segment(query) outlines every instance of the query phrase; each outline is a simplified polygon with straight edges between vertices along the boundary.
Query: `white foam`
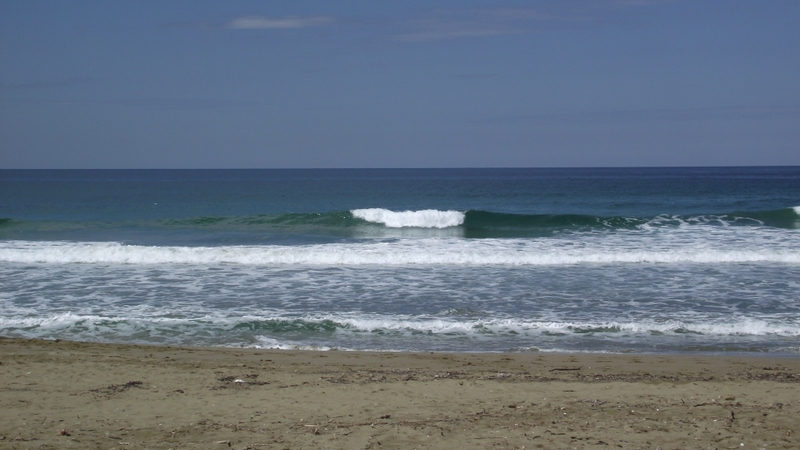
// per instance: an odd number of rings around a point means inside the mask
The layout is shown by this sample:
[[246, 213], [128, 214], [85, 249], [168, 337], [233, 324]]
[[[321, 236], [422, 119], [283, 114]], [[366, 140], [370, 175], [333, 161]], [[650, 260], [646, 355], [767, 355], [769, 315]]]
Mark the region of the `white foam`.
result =
[[305, 345], [284, 343], [274, 339], [262, 336], [257, 336], [256, 339], [259, 344], [251, 345], [247, 347], [256, 348], [286, 350], [296, 350], [319, 351], [329, 351], [333, 348], [326, 346]]
[[532, 321], [512, 319], [497, 319], [462, 321], [422, 320], [403, 320], [347, 319], [336, 321], [347, 325], [353, 330], [367, 331], [388, 330], [400, 331], [405, 330], [436, 334], [473, 334], [484, 330], [499, 334], [511, 332], [521, 334], [552, 332], [568, 334], [593, 332], [590, 330], [615, 330], [636, 334], [647, 334], [651, 332], [672, 333], [698, 333], [717, 336], [757, 336], [774, 335], [800, 337], [800, 324], [776, 324], [761, 320], [745, 319], [724, 323], [687, 323], [679, 321], [655, 322], [651, 321], [635, 322], [618, 322]]
[[[0, 330], [17, 329], [38, 329], [44, 332], [70, 328], [78, 325], [86, 329], [93, 329], [102, 323], [105, 328], [112, 326], [122, 326], [130, 331], [148, 329], [183, 328], [190, 324], [229, 330], [238, 323], [259, 321], [266, 322], [289, 320], [302, 320], [309, 323], [333, 322], [337, 324], [340, 331], [346, 333], [380, 332], [395, 334], [421, 333], [440, 336], [500, 334], [537, 335], [542, 333], [579, 334], [592, 333], [638, 335], [656, 332], [667, 334], [680, 334], [693, 333], [711, 336], [773, 336], [800, 337], [800, 323], [796, 321], [773, 321], [745, 318], [720, 322], [691, 322], [676, 320], [659, 322], [650, 320], [636, 321], [548, 321], [516, 319], [480, 319], [461, 321], [405, 316], [357, 316], [333, 315], [298, 317], [286, 317], [281, 315], [232, 317], [205, 315], [201, 317], [175, 319], [159, 317], [102, 316], [90, 314], [75, 314], [70, 312], [38, 317], [0, 317]], [[255, 336], [262, 346], [271, 348], [298, 349], [297, 344], [286, 344], [265, 336]], [[327, 349], [331, 347], [318, 346]]]
[[703, 264], [726, 263], [753, 263], [766, 262], [792, 264], [800, 264], [800, 252], [796, 245], [746, 245], [739, 247], [735, 242], [699, 245], [691, 240], [656, 243], [640, 242], [633, 246], [629, 243], [595, 242], [576, 245], [555, 240], [501, 240], [421, 239], [386, 242], [341, 243], [298, 246], [230, 246], [208, 247], [152, 246], [126, 245], [110, 242], [43, 242], [9, 241], [0, 242], [0, 261], [20, 263], [95, 264], [191, 264], [214, 265], [220, 264], [341, 266], [346, 265], [539, 265], [609, 264], [618, 263], [650, 264], [693, 263]]
[[68, 328], [80, 324], [86, 327], [95, 326], [100, 323], [111, 324], [127, 323], [145, 327], [155, 324], [162, 326], [177, 326], [194, 323], [199, 320], [214, 321], [215, 317], [207, 316], [191, 319], [183, 318], [151, 317], [144, 315], [104, 316], [93, 314], [85, 314], [68, 312], [46, 316], [28, 317], [0, 317], [0, 329], [9, 328], [32, 328], [55, 329]]
[[35, 242], [13, 241], [0, 242], [0, 261], [22, 263], [95, 264], [197, 264], [294, 265], [336, 266], [349, 265], [539, 265], [603, 264], [622, 263], [696, 263], [701, 264], [770, 262], [792, 264], [800, 264], [800, 252], [791, 248], [705, 248], [694, 246], [689, 242], [684, 245], [648, 249], [641, 245], [630, 248], [600, 245], [565, 246], [549, 241], [503, 240], [421, 239], [390, 242], [343, 243], [297, 246], [267, 245], [263, 246], [171, 247], [128, 245], [112, 242]]
[[[287, 317], [278, 314], [269, 316], [247, 315], [240, 318], [205, 316], [202, 319], [218, 325], [225, 324], [229, 326], [239, 322], [267, 322], [287, 320], [300, 320], [310, 323], [331, 322], [337, 324], [341, 331], [357, 333], [371, 332], [418, 333], [449, 336], [458, 335], [481, 335], [487, 333], [503, 334], [507, 333], [524, 334], [537, 334], [546, 332], [567, 334], [597, 332], [603, 333], [612, 330], [629, 334], [648, 334], [652, 332], [669, 333], [695, 333], [716, 336], [764, 336], [769, 335], [792, 336], [800, 336], [800, 322], [773, 321], [743, 318], [721, 322], [691, 322], [679, 320], [657, 321], [650, 320], [634, 321], [580, 321], [530, 320], [510, 318], [495, 318], [464, 320], [446, 320], [430, 317], [399, 315], [390, 316], [333, 314], [298, 317]], [[271, 338], [264, 338], [265, 343]]]
[[418, 228], [445, 228], [458, 226], [464, 223], [465, 213], [451, 210], [446, 211], [434, 210], [430, 209], [426, 210], [397, 212], [380, 208], [372, 208], [370, 209], [356, 209], [351, 211], [353, 216], [370, 222], [383, 224], [388, 227], [393, 228], [415, 227]]
[[800, 216], [800, 206], [794, 206], [796, 207], [792, 207], [792, 208], [797, 215]]
[[70, 312], [50, 316], [28, 317], [0, 317], [0, 329], [13, 328], [63, 328], [72, 326], [81, 321], [95, 321], [105, 319], [99, 316], [87, 315], [77, 315]]

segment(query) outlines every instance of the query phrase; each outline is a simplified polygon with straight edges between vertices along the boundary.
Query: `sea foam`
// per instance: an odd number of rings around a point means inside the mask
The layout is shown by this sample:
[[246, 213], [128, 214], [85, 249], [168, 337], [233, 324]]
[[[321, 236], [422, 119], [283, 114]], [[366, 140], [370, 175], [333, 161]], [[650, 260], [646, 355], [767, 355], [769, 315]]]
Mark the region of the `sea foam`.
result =
[[565, 247], [557, 241], [537, 242], [521, 240], [493, 240], [467, 241], [455, 239], [421, 239], [412, 241], [284, 246], [279, 245], [195, 247], [126, 245], [112, 242], [37, 242], [15, 241], [0, 243], [0, 261], [22, 263], [95, 264], [205, 264], [284, 265], [311, 265], [330, 266], [353, 265], [550, 265], [630, 263], [696, 263], [701, 264], [766, 262], [792, 264], [800, 264], [800, 253], [791, 248], [697, 248], [691, 241], [670, 246], [646, 248], [648, 241], [627, 248], [601, 243], [597, 244]]
[[447, 228], [461, 225], [464, 221], [465, 213], [451, 210], [445, 211], [427, 209], [429, 210], [407, 211], [397, 212], [380, 208], [373, 208], [369, 209], [356, 209], [351, 211], [353, 216], [364, 220], [370, 222], [383, 224], [388, 227], [393, 228], [415, 227], [418, 228]]
[[[444, 320], [427, 317], [360, 315], [312, 315], [303, 317], [269, 316], [250, 316], [233, 317], [217, 315], [206, 315], [182, 318], [149, 317], [118, 311], [118, 314], [107, 315], [60, 313], [35, 318], [21, 317], [0, 317], [0, 330], [18, 332], [24, 330], [23, 335], [39, 336], [43, 332], [68, 329], [78, 326], [84, 331], [93, 331], [121, 327], [132, 333], [142, 330], [168, 330], [188, 332], [197, 331], [204, 335], [209, 329], [233, 331], [238, 325], [259, 323], [258, 331], [276, 335], [290, 334], [299, 328], [308, 333], [327, 333], [331, 327], [341, 333], [358, 334], [363, 333], [440, 335], [447, 338], [462, 335], [484, 336], [488, 334], [537, 335], [544, 333], [556, 333], [562, 335], [604, 334], [613, 336], [621, 334], [636, 335], [648, 335], [654, 332], [680, 335], [693, 334], [715, 336], [761, 336], [772, 335], [790, 337], [800, 337], [800, 324], [796, 321], [773, 321], [744, 318], [722, 321], [716, 320], [694, 323], [678, 320], [659, 322], [650, 320], [632, 321], [584, 321], [532, 320], [506, 318], [459, 320]], [[298, 322], [298, 328], [287, 329], [283, 324]]]

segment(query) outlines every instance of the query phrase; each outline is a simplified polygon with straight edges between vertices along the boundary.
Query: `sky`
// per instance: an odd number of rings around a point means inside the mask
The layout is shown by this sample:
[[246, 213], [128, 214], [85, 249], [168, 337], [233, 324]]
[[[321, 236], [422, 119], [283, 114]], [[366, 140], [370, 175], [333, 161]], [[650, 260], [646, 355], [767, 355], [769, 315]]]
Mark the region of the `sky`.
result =
[[341, 168], [800, 165], [800, 2], [793, 0], [736, 0], [346, 1], [148, 1], [0, 0], [0, 169], [121, 168]]

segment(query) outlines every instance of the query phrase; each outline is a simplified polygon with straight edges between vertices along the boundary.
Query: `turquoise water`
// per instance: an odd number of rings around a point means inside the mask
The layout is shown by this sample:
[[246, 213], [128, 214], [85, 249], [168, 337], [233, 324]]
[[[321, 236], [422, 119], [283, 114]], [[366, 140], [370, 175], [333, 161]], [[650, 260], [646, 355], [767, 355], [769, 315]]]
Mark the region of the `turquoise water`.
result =
[[756, 168], [291, 170], [0, 171], [0, 335], [119, 342], [294, 348], [413, 351], [549, 351], [800, 354], [800, 167], [760, 167]]

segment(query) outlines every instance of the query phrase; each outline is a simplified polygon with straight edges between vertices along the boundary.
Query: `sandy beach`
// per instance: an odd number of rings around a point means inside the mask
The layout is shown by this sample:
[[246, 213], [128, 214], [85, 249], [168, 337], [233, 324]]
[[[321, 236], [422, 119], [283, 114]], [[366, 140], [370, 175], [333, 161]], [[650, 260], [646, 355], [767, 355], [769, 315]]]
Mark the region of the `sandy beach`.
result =
[[442, 354], [286, 351], [224, 348], [187, 348], [12, 339], [0, 339], [0, 448], [22, 449], [45, 448], [134, 449], [139, 448], [330, 449], [533, 448], [620, 448], [667, 449], [800, 448], [800, 358], [571, 354]]

